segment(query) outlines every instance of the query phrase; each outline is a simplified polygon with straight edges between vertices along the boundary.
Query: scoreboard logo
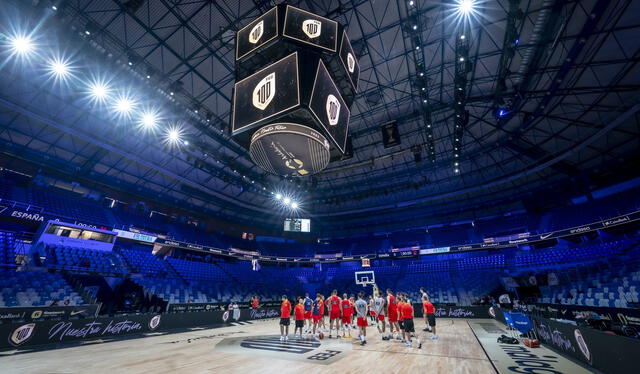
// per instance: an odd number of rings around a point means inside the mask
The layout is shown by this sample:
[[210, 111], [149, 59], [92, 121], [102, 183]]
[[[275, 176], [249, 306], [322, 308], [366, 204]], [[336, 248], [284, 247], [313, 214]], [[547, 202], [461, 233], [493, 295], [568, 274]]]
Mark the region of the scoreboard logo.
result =
[[322, 23], [320, 21], [311, 19], [308, 19], [303, 22], [302, 27], [304, 33], [311, 39], [319, 37], [321, 34], [321, 27]]
[[339, 120], [340, 110], [341, 105], [337, 98], [331, 94], [327, 96], [326, 107], [326, 111], [330, 126], [334, 126], [337, 125]]
[[249, 41], [251, 44], [255, 44], [260, 40], [263, 35], [264, 29], [264, 21], [260, 20], [262, 21], [259, 22], [254, 26], [249, 34]]
[[347, 56], [347, 66], [349, 73], [353, 74], [355, 69], [355, 60], [354, 56], [350, 53], [348, 53]]
[[258, 83], [254, 89], [253, 94], [252, 102], [254, 107], [263, 110], [269, 105], [275, 95], [276, 86], [275, 83], [275, 71], [265, 77]]

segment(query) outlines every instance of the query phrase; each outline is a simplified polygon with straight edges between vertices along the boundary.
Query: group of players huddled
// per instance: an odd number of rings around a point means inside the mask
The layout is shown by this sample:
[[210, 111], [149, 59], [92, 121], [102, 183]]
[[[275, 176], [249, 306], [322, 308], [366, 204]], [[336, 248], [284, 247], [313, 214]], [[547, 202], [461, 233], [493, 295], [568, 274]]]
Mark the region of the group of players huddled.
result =
[[[316, 339], [323, 337], [326, 330], [325, 319], [325, 313], [329, 318], [328, 338], [333, 338], [332, 334], [335, 326], [336, 338], [351, 338], [351, 329], [358, 329], [358, 337], [362, 346], [366, 344], [366, 329], [369, 324], [367, 318], [376, 326], [381, 335], [383, 340], [390, 340], [394, 338], [406, 344], [407, 347], [413, 347], [412, 339], [415, 335], [414, 316], [414, 310], [407, 293], [398, 292], [395, 296], [391, 289], [387, 289], [385, 298], [375, 285], [373, 294], [366, 299], [364, 292], [360, 292], [357, 296], [344, 293], [342, 299], [338, 295], [337, 290], [333, 290], [330, 297], [326, 298], [318, 292], [314, 301], [306, 293], [304, 297], [298, 297], [297, 302], [294, 307], [286, 295], [282, 295], [280, 327], [281, 336], [279, 341], [288, 341], [290, 320], [292, 311], [295, 318], [295, 327], [294, 334], [301, 338], [305, 335], [310, 334]], [[425, 326], [424, 331], [431, 331], [431, 340], [437, 340], [435, 314], [435, 309], [426, 292], [420, 288]], [[417, 338], [416, 348], [422, 348], [421, 340]], [[387, 321], [389, 326], [387, 333]]]

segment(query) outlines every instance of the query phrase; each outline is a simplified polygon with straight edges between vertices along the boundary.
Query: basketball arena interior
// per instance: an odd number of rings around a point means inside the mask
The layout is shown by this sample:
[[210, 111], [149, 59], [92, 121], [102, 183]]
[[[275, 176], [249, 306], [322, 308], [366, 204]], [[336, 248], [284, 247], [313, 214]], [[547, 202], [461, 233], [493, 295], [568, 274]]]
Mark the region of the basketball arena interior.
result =
[[564, 374], [637, 372], [640, 337], [640, 0], [1, 0], [0, 5], [0, 373], [359, 373]]

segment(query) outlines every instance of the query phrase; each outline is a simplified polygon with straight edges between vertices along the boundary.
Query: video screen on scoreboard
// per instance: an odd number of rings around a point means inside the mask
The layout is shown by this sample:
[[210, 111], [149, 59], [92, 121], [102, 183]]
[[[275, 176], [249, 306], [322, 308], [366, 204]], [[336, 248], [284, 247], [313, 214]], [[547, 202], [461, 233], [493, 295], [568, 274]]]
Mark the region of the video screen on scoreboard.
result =
[[288, 218], [284, 222], [284, 231], [289, 232], [310, 232], [310, 219]]

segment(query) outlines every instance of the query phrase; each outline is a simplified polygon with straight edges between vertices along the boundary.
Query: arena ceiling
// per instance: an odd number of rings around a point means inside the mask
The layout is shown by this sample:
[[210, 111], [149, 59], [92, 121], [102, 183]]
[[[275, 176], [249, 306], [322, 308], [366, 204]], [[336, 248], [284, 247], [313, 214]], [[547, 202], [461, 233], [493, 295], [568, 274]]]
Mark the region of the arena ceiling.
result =
[[[3, 38], [0, 91], [0, 137], [4, 167], [25, 161], [85, 183], [102, 185], [197, 212], [258, 225], [280, 224], [285, 214], [313, 218], [326, 234], [363, 230], [384, 230], [526, 209], [535, 196], [566, 195], [568, 185], [583, 193], [597, 185], [597, 175], [637, 161], [639, 145], [640, 31], [640, 1], [475, 0], [471, 13], [460, 14], [458, 1], [375, 1], [301, 0], [288, 3], [341, 22], [347, 29], [361, 66], [359, 92], [351, 111], [350, 132], [353, 139], [353, 158], [335, 162], [314, 177], [287, 180], [262, 172], [228, 133], [234, 75], [234, 32], [280, 1], [144, 0], [101, 0], [33, 1], [7, 0], [0, 9]], [[98, 76], [135, 99], [139, 108], [157, 108], [165, 130], [154, 134], [137, 130], [134, 118], [117, 118], [109, 107], [87, 99], [87, 83]], [[75, 76], [61, 83], [44, 73], [44, 62], [62, 54]], [[9, 42], [18, 32], [32, 36], [37, 52], [31, 59], [11, 53]], [[462, 110], [467, 112], [458, 159], [454, 147], [457, 88], [464, 92]], [[380, 126], [394, 119], [398, 124], [402, 145], [384, 148]], [[281, 209], [273, 194], [280, 192], [291, 196], [302, 204], [296, 212]], [[181, 126], [183, 144], [168, 146], [162, 138], [169, 126]], [[461, 35], [466, 36], [467, 53], [457, 45]], [[465, 76], [463, 85], [456, 77]]]

